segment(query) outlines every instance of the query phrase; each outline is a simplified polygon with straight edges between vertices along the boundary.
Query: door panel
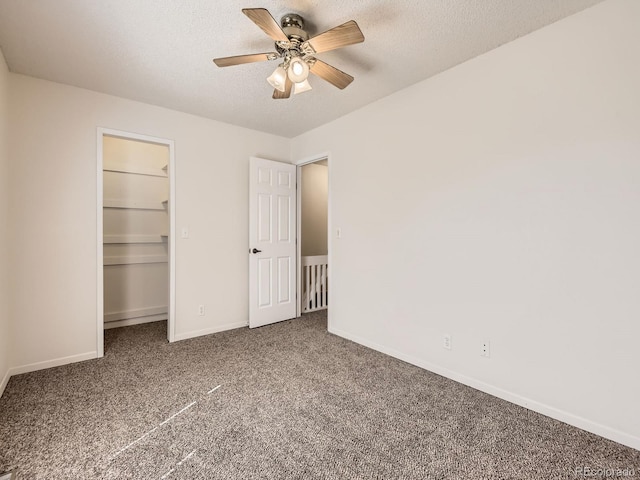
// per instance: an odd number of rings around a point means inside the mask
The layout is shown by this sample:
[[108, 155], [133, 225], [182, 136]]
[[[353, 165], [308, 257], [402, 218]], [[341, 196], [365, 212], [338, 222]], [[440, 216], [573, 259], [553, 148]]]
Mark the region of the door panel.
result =
[[272, 306], [271, 297], [272, 260], [269, 258], [262, 258], [257, 260], [258, 262], [258, 304], [259, 308], [264, 308]]
[[249, 325], [252, 328], [296, 317], [296, 244], [295, 240], [296, 202], [295, 165], [257, 158], [250, 158], [250, 205], [249, 272], [250, 281], [249, 294], [250, 298]]
[[289, 257], [280, 257], [278, 260], [278, 304], [285, 304], [291, 301], [291, 287], [290, 280], [291, 276], [290, 259]]
[[278, 195], [278, 242], [290, 242], [291, 226], [290, 222], [291, 212], [291, 199], [286, 196]]
[[272, 224], [271, 220], [272, 200], [271, 196], [267, 194], [259, 194], [258, 222], [258, 241], [262, 243], [271, 243], [271, 234]]

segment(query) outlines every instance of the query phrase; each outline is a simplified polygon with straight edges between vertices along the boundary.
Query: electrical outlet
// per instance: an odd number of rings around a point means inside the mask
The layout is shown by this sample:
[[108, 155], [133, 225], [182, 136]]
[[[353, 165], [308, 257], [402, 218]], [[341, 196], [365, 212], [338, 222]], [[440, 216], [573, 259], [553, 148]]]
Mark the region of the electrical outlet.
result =
[[488, 340], [484, 340], [481, 344], [481, 349], [480, 354], [481, 356], [489, 358], [490, 356], [490, 343]]
[[444, 334], [443, 337], [443, 348], [450, 350], [451, 350], [452, 346], [452, 340], [450, 335], [448, 334]]
[[198, 315], [200, 316], [204, 316], [205, 314], [205, 305], [199, 305], [198, 310]]

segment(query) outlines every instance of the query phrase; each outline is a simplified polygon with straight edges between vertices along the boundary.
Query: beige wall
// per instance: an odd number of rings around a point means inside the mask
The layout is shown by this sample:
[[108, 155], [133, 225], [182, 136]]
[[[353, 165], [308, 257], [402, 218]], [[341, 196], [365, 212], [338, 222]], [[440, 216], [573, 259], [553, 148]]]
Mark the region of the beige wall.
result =
[[[640, 256], [637, 249], [640, 244], [640, 28], [640, 1], [610, 0], [544, 28], [292, 140], [293, 161], [331, 151], [331, 225], [342, 230], [342, 239], [332, 238], [331, 331], [581, 427], [640, 448], [639, 382]], [[485, 338], [491, 342], [491, 359], [480, 357], [480, 344]], [[452, 335], [453, 350], [443, 349], [443, 333]]]
[[[15, 247], [11, 265], [13, 274], [12, 306], [15, 322], [13, 362], [17, 372], [49, 365], [54, 361], [71, 361], [92, 357], [96, 353], [97, 203], [96, 171], [97, 131], [99, 126], [175, 140], [176, 160], [176, 226], [189, 226], [190, 239], [176, 238], [176, 337], [181, 338], [246, 324], [248, 319], [248, 163], [251, 156], [288, 160], [289, 140], [157, 107], [20, 75], [9, 74], [10, 97], [12, 173], [11, 202], [13, 206], [11, 239]], [[198, 316], [198, 304], [206, 304], [206, 316]]]
[[327, 245], [328, 169], [327, 165], [320, 165], [315, 163], [302, 166], [301, 179], [301, 220], [302, 256], [327, 255]]
[[8, 373], [11, 365], [10, 346], [10, 339], [11, 333], [9, 313], [8, 268], [8, 237], [9, 233], [8, 222], [9, 194], [8, 196], [9, 184], [8, 178], [9, 172], [9, 159], [7, 130], [8, 126], [8, 80], [9, 74], [1, 49], [0, 52], [0, 396], [8, 380]]

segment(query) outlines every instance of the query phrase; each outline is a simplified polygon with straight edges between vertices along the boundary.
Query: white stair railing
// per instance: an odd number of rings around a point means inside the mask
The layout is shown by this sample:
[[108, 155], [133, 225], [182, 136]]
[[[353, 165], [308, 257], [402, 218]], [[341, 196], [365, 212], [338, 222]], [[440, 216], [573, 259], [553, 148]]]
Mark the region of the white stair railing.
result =
[[328, 284], [327, 280], [328, 260], [328, 255], [322, 255], [320, 256], [306, 256], [302, 257], [303, 298], [302, 307], [302, 312], [305, 313], [329, 308], [328, 307]]

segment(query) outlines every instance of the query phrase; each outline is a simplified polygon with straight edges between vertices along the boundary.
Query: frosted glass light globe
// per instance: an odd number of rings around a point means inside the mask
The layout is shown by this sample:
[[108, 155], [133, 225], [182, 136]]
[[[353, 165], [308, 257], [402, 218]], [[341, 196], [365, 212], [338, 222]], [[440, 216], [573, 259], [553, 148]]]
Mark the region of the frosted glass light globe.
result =
[[294, 86], [294, 95], [295, 95], [311, 90], [312, 88], [308, 80], [303, 81], [305, 82], [295, 83]]
[[307, 63], [299, 57], [295, 57], [290, 61], [290, 65], [288, 71], [288, 75], [290, 80], [295, 83], [300, 83], [304, 82], [307, 78], [309, 74], [309, 67]]
[[285, 92], [285, 85], [287, 73], [282, 66], [278, 66], [271, 76], [268, 77], [267, 80], [273, 87], [281, 92]]

